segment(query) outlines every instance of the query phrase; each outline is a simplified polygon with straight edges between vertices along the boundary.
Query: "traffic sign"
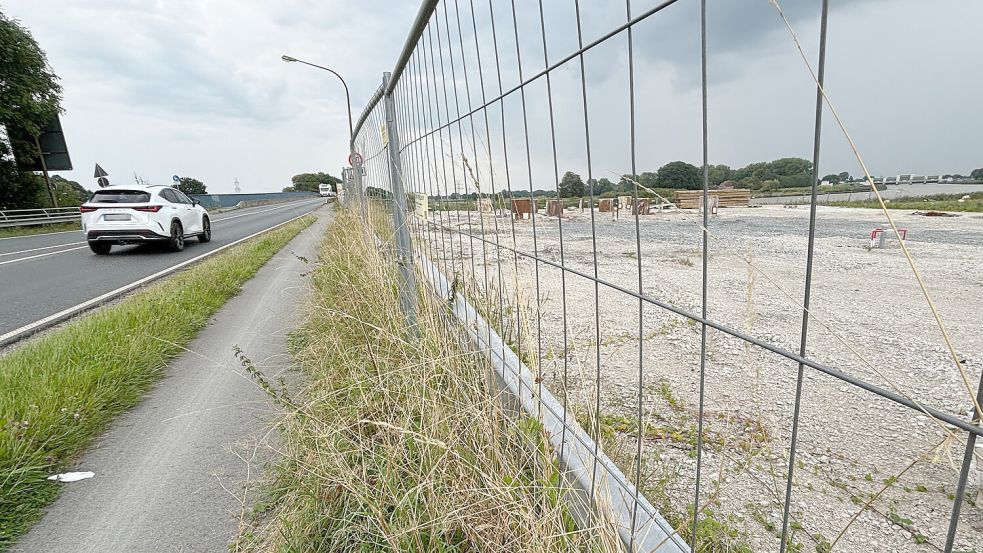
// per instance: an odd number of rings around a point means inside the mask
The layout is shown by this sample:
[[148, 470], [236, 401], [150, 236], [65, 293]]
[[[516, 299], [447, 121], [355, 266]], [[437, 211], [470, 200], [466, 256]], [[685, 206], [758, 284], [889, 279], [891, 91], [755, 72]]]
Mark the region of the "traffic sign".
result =
[[109, 180], [104, 177], [99, 177], [97, 181], [98, 186], [102, 188], [104, 188], [110, 185]]
[[363, 164], [364, 161], [360, 153], [354, 152], [349, 155], [348, 160], [350, 165], [354, 166]]
[[97, 162], [95, 165], [94, 176], [94, 178], [99, 178], [108, 176], [108, 174]]
[[172, 180], [175, 184], [179, 184], [180, 182], [180, 178], [178, 175], [174, 175], [172, 176]]

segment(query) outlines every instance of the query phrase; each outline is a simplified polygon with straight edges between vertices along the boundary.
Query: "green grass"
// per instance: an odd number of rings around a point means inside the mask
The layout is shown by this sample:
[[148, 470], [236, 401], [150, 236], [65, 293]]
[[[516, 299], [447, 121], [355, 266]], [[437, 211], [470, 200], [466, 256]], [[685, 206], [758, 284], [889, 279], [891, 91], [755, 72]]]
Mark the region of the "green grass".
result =
[[315, 220], [309, 216], [265, 234], [132, 295], [121, 301], [31, 341], [0, 357], [0, 549], [6, 548], [40, 516], [43, 507], [57, 496], [59, 485], [46, 481], [47, 476], [69, 466], [114, 417], [136, 404], [163, 373], [167, 362], [177, 356], [222, 305], [239, 292], [243, 284], [294, 236]]
[[562, 503], [559, 476], [540, 426], [530, 419], [506, 416], [497, 397], [486, 388], [490, 372], [483, 361], [459, 348], [452, 325], [447, 324], [446, 301], [420, 291], [417, 329], [410, 333], [400, 312], [397, 290], [397, 269], [366, 235], [364, 224], [350, 212], [343, 212], [328, 230], [312, 280], [314, 290], [304, 324], [290, 338], [296, 361], [307, 377], [307, 389], [291, 399], [274, 392], [285, 410], [282, 426], [284, 444], [269, 495], [252, 525], [243, 531], [233, 550], [292, 552], [524, 552], [621, 551], [616, 536], [608, 526], [579, 531]]
[[[974, 192], [969, 194], [970, 199], [960, 202], [964, 194], [941, 194], [929, 196], [906, 198], [891, 200], [885, 204], [888, 209], [914, 210], [925, 211], [977, 212], [983, 212], [983, 192]], [[880, 203], [875, 199], [869, 200], [831, 203], [832, 206], [843, 207], [868, 208], [881, 209]]]
[[40, 234], [69, 231], [77, 231], [81, 232], [81, 226], [77, 221], [70, 223], [61, 223], [44, 225], [4, 228], [0, 228], [0, 238], [4, 238], [22, 236], [28, 236]]

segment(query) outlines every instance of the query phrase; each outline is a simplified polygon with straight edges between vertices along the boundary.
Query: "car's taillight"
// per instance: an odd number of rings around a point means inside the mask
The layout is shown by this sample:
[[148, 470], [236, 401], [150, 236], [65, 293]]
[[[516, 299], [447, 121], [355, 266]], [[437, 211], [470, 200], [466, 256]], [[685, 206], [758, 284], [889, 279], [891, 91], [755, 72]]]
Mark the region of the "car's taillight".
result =
[[160, 205], [150, 205], [148, 206], [142, 206], [131, 208], [136, 211], [147, 212], [152, 212], [156, 213], [164, 206]]
[[93, 212], [100, 208], [96, 207], [86, 206], [81, 206], [79, 209], [81, 213], [88, 213]]

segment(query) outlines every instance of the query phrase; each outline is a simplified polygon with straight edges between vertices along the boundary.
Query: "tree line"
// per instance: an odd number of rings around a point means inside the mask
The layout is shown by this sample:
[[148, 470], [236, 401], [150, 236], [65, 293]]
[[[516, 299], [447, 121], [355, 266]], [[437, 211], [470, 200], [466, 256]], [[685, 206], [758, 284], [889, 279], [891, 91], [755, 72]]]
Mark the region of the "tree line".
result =
[[[623, 175], [616, 183], [607, 178], [593, 179], [586, 182], [579, 174], [569, 171], [564, 174], [559, 184], [560, 196], [565, 197], [582, 197], [592, 193], [596, 196], [611, 194], [631, 194], [635, 189], [634, 181], [647, 188], [677, 190], [698, 190], [703, 188], [703, 168], [683, 161], [671, 161], [654, 172], [643, 172], [636, 175]], [[735, 188], [767, 191], [788, 188], [809, 187], [813, 168], [810, 160], [793, 157], [786, 157], [767, 162], [751, 163], [744, 167], [735, 169], [723, 164], [707, 165], [707, 178], [710, 188], [717, 188], [726, 183]], [[821, 180], [836, 184], [853, 180], [848, 172], [823, 176]]]
[[33, 160], [37, 155], [37, 146], [22, 136], [37, 137], [53, 118], [61, 112], [61, 88], [57, 77], [48, 65], [45, 55], [31, 35], [17, 20], [9, 18], [0, 11], [0, 128], [0, 210], [51, 205], [43, 179], [32, 171], [23, 169], [26, 160]]
[[[634, 194], [636, 182], [649, 189], [672, 190], [698, 190], [703, 188], [703, 177], [702, 168], [683, 161], [671, 161], [654, 172], [643, 172], [636, 175], [626, 174], [614, 181], [606, 177], [586, 180], [580, 175], [572, 171], [565, 171], [558, 186], [561, 197], [572, 198], [589, 196], [606, 197]], [[710, 188], [717, 188], [725, 182], [736, 188], [759, 190], [805, 187], [810, 186], [812, 163], [804, 159], [791, 157], [778, 159], [770, 162], [753, 163], [737, 169], [721, 164], [708, 166], [708, 179]], [[823, 180], [833, 183], [845, 182], [853, 179], [847, 172], [823, 176]], [[556, 190], [536, 189], [531, 194], [536, 197], [555, 196]], [[514, 190], [510, 194], [514, 197], [530, 197], [530, 190]], [[452, 199], [465, 198], [474, 199], [476, 194], [455, 194], [448, 195]]]
[[332, 186], [332, 191], [337, 192], [337, 185], [341, 183], [341, 179], [324, 172], [318, 172], [314, 173], [303, 173], [295, 175], [291, 178], [292, 185], [282, 189], [283, 192], [319, 192], [319, 186], [322, 184], [328, 184]]

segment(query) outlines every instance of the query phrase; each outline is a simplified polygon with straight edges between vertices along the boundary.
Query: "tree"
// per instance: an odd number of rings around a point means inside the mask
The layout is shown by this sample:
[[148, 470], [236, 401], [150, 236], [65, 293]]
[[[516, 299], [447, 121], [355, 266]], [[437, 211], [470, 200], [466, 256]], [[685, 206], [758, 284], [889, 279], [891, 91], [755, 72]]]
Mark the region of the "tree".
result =
[[842, 180], [839, 174], [830, 174], [823, 176], [820, 180], [820, 182], [825, 181], [831, 184], [839, 184]]
[[336, 185], [342, 182], [339, 178], [333, 176], [327, 173], [319, 172], [317, 173], [303, 173], [293, 176], [291, 180], [292, 184], [290, 191], [315, 192], [319, 192], [319, 184], [331, 184], [333, 191], [337, 192]]
[[850, 182], [854, 180], [853, 177], [847, 172], [845, 171], [838, 174], [839, 178], [840, 178], [840, 182]]
[[[48, 65], [45, 55], [31, 35], [19, 22], [0, 13], [0, 126], [31, 136], [37, 136], [60, 110], [61, 90], [57, 77]], [[32, 158], [36, 156], [36, 145], [0, 136], [0, 208], [28, 208], [47, 204], [43, 181], [29, 171], [20, 171], [15, 158]]]
[[719, 186], [719, 184], [732, 178], [733, 171], [729, 166], [722, 164], [718, 165], [708, 165], [708, 175], [709, 185], [711, 188], [715, 188]]
[[599, 196], [615, 189], [615, 184], [606, 178], [602, 178], [593, 182], [593, 190], [594, 196]]
[[580, 175], [579, 175], [568, 170], [564, 175], [559, 184], [559, 192], [561, 197], [584, 197], [587, 193], [586, 186]]
[[66, 179], [58, 175], [53, 175], [51, 179], [52, 186], [60, 207], [73, 207], [78, 206], [87, 201], [92, 196], [92, 192], [86, 189], [78, 182]]
[[782, 176], [810, 175], [812, 171], [812, 162], [806, 159], [790, 157], [791, 158], [782, 158], [775, 160], [770, 163], [771, 169], [775, 175]]
[[702, 183], [701, 170], [695, 166], [682, 161], [673, 161], [661, 167], [656, 174], [655, 183], [656, 187], [678, 189], [698, 189], [702, 188]]
[[181, 177], [177, 188], [185, 194], [206, 194], [206, 186], [202, 181], [189, 177]]
[[49, 67], [45, 55], [31, 35], [17, 20], [10, 19], [0, 12], [0, 50], [3, 54], [0, 58], [0, 123], [20, 129], [35, 137], [50, 121], [55, 114], [60, 112], [61, 90], [57, 77]]
[[978, 168], [973, 170], [970, 174], [971, 178], [978, 181], [983, 180], [983, 168]]

